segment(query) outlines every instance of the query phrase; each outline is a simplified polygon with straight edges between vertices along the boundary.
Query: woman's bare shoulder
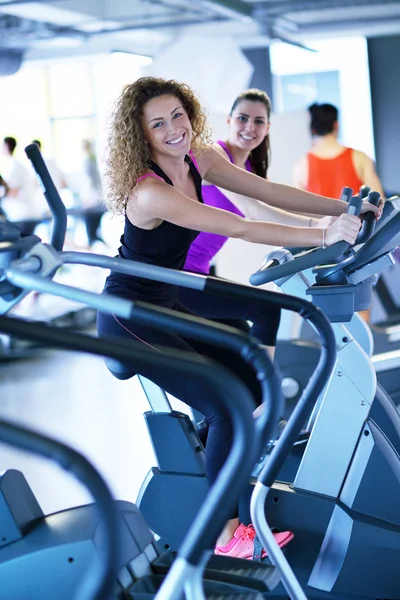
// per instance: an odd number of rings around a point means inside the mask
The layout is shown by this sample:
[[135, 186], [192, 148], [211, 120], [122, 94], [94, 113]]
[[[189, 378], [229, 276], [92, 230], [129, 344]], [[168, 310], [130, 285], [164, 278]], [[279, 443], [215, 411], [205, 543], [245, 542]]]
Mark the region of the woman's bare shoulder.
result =
[[208, 172], [211, 167], [220, 162], [221, 158], [228, 160], [226, 153], [220, 145], [215, 143], [215, 144], [210, 145], [204, 150], [200, 153], [197, 160], [199, 166], [200, 174], [204, 179], [205, 174]]
[[199, 152], [193, 152], [193, 155], [196, 161], [202, 180], [211, 167], [219, 160], [221, 155], [216, 148], [214, 144], [209, 144]]
[[213, 148], [219, 152], [220, 154], [226, 158], [228, 157], [228, 155], [226, 151], [222, 145], [220, 143], [216, 142], [213, 144]]

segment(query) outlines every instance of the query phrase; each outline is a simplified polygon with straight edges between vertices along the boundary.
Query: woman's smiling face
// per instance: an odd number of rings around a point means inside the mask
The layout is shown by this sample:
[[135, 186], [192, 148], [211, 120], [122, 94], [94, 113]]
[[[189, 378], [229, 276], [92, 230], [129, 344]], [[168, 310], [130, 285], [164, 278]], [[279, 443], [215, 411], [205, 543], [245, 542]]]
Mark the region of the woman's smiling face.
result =
[[183, 156], [189, 152], [192, 136], [192, 127], [186, 111], [177, 97], [168, 94], [164, 94], [150, 100], [144, 105], [141, 120], [142, 129], [152, 155]]
[[229, 129], [229, 142], [233, 145], [250, 152], [260, 144], [268, 133], [270, 126], [267, 109], [263, 102], [248, 100], [241, 100], [235, 108], [228, 119]]

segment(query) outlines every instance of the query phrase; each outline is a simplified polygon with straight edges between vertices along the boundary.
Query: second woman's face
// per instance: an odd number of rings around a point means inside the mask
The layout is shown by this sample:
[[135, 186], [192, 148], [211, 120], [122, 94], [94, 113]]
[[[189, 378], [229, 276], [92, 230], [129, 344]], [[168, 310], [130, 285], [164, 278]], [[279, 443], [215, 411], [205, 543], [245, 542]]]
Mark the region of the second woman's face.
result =
[[143, 108], [143, 114], [141, 118], [141, 123], [145, 138], [149, 145], [153, 156], [160, 155], [165, 155], [173, 157], [184, 156], [190, 149], [192, 134], [192, 129], [190, 121], [186, 112], [178, 98], [172, 95], [165, 94], [148, 101]]
[[245, 150], [251, 151], [259, 145], [268, 133], [270, 125], [266, 106], [261, 102], [256, 101], [242, 100], [236, 107], [231, 115], [228, 119], [229, 129], [229, 142], [233, 145]]

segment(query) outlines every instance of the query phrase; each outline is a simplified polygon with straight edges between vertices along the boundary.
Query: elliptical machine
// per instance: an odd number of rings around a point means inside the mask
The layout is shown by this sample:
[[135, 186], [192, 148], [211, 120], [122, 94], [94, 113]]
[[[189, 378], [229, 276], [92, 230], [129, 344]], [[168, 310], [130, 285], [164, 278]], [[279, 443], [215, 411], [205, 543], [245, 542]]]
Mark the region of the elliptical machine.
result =
[[[319, 355], [320, 347], [312, 328], [297, 318], [293, 318], [284, 322], [283, 333], [278, 339], [275, 354], [275, 361], [279, 368], [282, 376], [282, 388], [286, 403], [284, 418], [288, 418], [300, 397], [308, 381]], [[366, 331], [360, 316], [355, 313], [349, 326], [358, 341], [365, 350], [372, 355], [372, 338], [369, 330]], [[375, 227], [371, 212], [364, 220], [355, 245], [363, 243], [371, 236]], [[344, 187], [339, 199], [348, 203], [353, 196], [353, 190], [349, 187]], [[366, 200], [371, 190], [366, 186], [362, 186], [360, 190], [360, 197]], [[288, 248], [292, 256], [301, 256], [305, 250], [301, 248]], [[369, 200], [377, 205], [380, 199], [379, 194], [372, 192]], [[311, 269], [307, 269], [306, 276], [310, 282], [314, 282], [315, 276]], [[281, 255], [278, 250], [278, 254], [272, 253], [270, 257], [274, 258]]]
[[[279, 528], [290, 528], [298, 533], [287, 551], [288, 560], [310, 598], [348, 600], [355, 597], [359, 600], [384, 598], [396, 599], [400, 597], [400, 581], [398, 577], [398, 565], [400, 557], [400, 506], [398, 500], [400, 492], [400, 417], [390, 399], [376, 384], [376, 375], [369, 356], [358, 343], [344, 323], [349, 322], [355, 310], [367, 310], [371, 299], [372, 283], [376, 274], [392, 264], [391, 253], [400, 244], [400, 213], [380, 228], [361, 248], [351, 251], [338, 262], [331, 261], [326, 249], [313, 250], [296, 259], [287, 250], [269, 254], [264, 265], [250, 280], [253, 286], [275, 281], [283, 291], [305, 298], [309, 297], [326, 312], [332, 323], [337, 346], [337, 361], [330, 381], [318, 403], [309, 424], [310, 437], [294, 450], [279, 474], [266, 501], [265, 509], [273, 523]], [[304, 271], [314, 268], [316, 272], [316, 283], [310, 282]], [[272, 594], [272, 598], [285, 598], [285, 592], [280, 588]]]

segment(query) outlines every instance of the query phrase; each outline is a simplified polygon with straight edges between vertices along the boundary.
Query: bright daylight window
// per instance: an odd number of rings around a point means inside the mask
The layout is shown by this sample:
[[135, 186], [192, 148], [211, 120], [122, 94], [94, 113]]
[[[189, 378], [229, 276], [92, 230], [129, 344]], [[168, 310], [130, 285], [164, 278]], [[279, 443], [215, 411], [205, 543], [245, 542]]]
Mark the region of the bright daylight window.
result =
[[95, 141], [100, 164], [107, 133], [107, 121], [113, 101], [116, 99], [124, 85], [133, 81], [142, 75], [144, 67], [151, 62], [151, 58], [122, 52], [110, 54], [98, 55], [38, 63], [33, 62], [24, 64], [14, 76], [0, 77], [0, 93], [2, 100], [2, 112], [0, 120], [0, 138], [13, 135], [18, 141], [17, 157], [25, 162], [24, 147], [34, 139], [41, 139], [45, 156], [53, 156], [63, 173], [72, 175], [77, 173], [82, 163], [82, 140], [87, 139]]

